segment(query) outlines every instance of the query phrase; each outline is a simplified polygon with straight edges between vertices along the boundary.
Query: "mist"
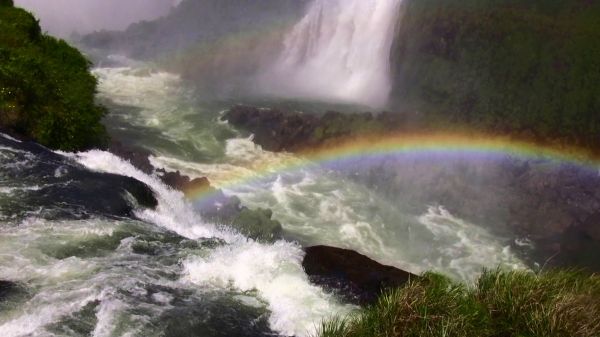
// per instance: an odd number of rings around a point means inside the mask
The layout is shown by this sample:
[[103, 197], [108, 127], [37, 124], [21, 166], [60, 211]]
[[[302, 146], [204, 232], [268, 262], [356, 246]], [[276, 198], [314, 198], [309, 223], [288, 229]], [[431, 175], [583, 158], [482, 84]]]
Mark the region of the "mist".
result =
[[177, 5], [182, 0], [51, 0], [15, 0], [15, 5], [26, 9], [34, 13], [38, 18], [44, 31], [56, 36], [67, 38], [73, 33], [84, 34], [99, 30], [122, 30], [132, 23], [144, 20], [150, 20], [167, 14], [173, 6]]

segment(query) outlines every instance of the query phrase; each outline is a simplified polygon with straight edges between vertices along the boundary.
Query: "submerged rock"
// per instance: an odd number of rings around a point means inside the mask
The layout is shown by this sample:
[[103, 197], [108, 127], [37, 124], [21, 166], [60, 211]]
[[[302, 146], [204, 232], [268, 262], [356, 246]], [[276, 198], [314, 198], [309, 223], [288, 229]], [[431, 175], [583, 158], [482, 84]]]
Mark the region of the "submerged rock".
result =
[[196, 178], [192, 179], [186, 175], [182, 175], [179, 171], [170, 172], [163, 170], [156, 170], [161, 173], [160, 177], [163, 182], [167, 185], [175, 189], [179, 190], [183, 192], [187, 195], [196, 191], [203, 190], [216, 190], [211, 187], [209, 180], [205, 177]]
[[272, 219], [272, 211], [268, 209], [261, 209], [251, 210], [244, 207], [234, 219], [231, 223], [231, 226], [238, 231], [248, 237], [260, 241], [271, 242], [282, 238], [283, 229], [281, 225], [278, 221]]
[[142, 148], [126, 145], [119, 141], [112, 139], [107, 149], [108, 151], [121, 158], [128, 161], [135, 167], [141, 171], [147, 174], [151, 174], [153, 172], [154, 168], [150, 162], [149, 158], [152, 154], [152, 152]]
[[10, 281], [2, 280], [0, 280], [0, 302], [5, 300], [14, 292], [19, 290], [19, 286], [15, 283]]
[[351, 250], [325, 246], [313, 246], [305, 249], [306, 253], [302, 265], [313, 283], [333, 290], [341, 294], [347, 300], [360, 305], [373, 304], [377, 299], [379, 294], [385, 289], [402, 286], [412, 278], [417, 278], [418, 276], [391, 266], [383, 265], [365, 256]]

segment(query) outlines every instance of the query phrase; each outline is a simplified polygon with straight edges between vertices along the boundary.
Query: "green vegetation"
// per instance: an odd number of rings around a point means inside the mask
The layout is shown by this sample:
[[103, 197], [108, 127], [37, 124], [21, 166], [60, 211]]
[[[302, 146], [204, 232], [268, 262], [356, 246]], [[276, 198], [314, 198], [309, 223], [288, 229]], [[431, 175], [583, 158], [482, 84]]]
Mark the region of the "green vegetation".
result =
[[336, 319], [323, 323], [320, 337], [393, 337], [408, 336], [505, 337], [600, 336], [600, 275], [588, 275], [574, 271], [555, 271], [538, 274], [524, 271], [497, 271], [484, 271], [474, 288], [455, 283], [440, 275], [426, 274], [423, 279], [410, 281], [405, 287], [393, 290], [381, 296], [378, 303], [347, 319]]
[[91, 64], [78, 50], [68, 45], [65, 41], [56, 39], [42, 33], [38, 21], [29, 13], [21, 9], [12, 7], [12, 1], [2, 0], [0, 4], [0, 127], [11, 132], [30, 138], [51, 148], [65, 150], [79, 150], [101, 145], [106, 139], [105, 129], [100, 122], [106, 110], [95, 103], [94, 98], [96, 91], [97, 81], [89, 71]]
[[542, 0], [529, 1], [507, 0], [410, 0], [405, 2], [404, 11], [392, 56], [395, 64], [393, 98], [396, 107], [408, 112], [415, 112], [426, 124], [447, 127], [459, 125], [495, 132], [513, 134], [541, 141], [556, 141], [596, 148], [600, 137], [600, 1]]

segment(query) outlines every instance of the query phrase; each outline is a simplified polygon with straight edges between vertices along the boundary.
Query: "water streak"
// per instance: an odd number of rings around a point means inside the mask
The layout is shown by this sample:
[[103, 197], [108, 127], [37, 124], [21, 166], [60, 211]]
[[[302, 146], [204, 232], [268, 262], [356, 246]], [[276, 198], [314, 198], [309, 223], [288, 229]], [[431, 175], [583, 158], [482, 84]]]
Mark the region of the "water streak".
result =
[[380, 107], [386, 104], [391, 87], [390, 72], [390, 52], [400, 9], [401, 0], [315, 0], [309, 7], [306, 15], [293, 29], [285, 39], [283, 52], [274, 64], [263, 76], [264, 89], [270, 94], [297, 97], [322, 99], [362, 104], [375, 107]]

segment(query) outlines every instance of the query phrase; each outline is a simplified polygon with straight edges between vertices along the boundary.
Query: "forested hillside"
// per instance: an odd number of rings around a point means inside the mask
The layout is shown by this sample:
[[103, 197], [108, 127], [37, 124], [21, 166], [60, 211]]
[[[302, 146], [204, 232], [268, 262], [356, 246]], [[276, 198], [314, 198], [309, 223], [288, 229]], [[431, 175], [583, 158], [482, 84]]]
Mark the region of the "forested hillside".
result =
[[419, 119], [424, 119], [429, 123], [465, 124], [470, 127], [488, 131], [513, 133], [527, 138], [568, 142], [590, 147], [597, 146], [600, 136], [600, 2], [571, 0], [567, 1], [540, 0], [536, 1], [490, 0], [407, 0], [392, 53], [394, 86], [391, 99], [395, 108], [417, 114]]
[[43, 34], [37, 20], [27, 11], [13, 7], [12, 1], [0, 1], [0, 127], [8, 132], [31, 139], [54, 149], [77, 150], [101, 145], [106, 139], [105, 131], [100, 121], [105, 112], [103, 108], [95, 103], [96, 79], [89, 71], [91, 64], [78, 50], [68, 45], [65, 41]]

